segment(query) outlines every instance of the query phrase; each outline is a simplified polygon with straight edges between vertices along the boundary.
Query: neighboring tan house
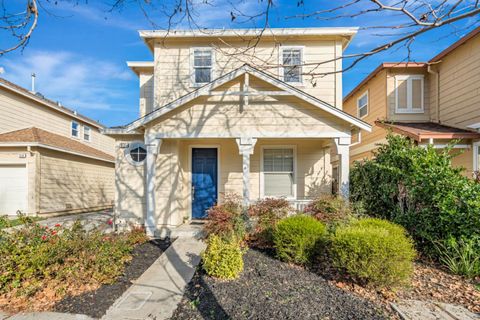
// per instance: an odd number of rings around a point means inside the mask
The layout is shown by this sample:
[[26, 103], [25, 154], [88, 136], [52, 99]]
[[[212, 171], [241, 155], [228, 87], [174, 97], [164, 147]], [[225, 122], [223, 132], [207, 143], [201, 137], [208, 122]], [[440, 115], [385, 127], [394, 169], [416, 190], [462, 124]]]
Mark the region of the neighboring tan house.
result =
[[[140, 118], [125, 126], [107, 129], [106, 133], [115, 138], [117, 147], [116, 180], [116, 213], [120, 224], [129, 223], [145, 224], [148, 234], [164, 235], [186, 221], [205, 217], [208, 209], [226, 193], [235, 193], [243, 196], [244, 204], [266, 197], [284, 197], [299, 207], [308, 199], [332, 192], [332, 161], [337, 167], [341, 194], [348, 197], [349, 155], [350, 136], [352, 127], [370, 131], [370, 125], [342, 111], [342, 84], [340, 59], [343, 51], [356, 33], [357, 28], [311, 28], [307, 29], [267, 29], [253, 51], [245, 46], [256, 42], [259, 30], [157, 31], [141, 31], [140, 35], [153, 53], [154, 60], [150, 62], [129, 62], [128, 64], [140, 78]], [[309, 73], [330, 73], [317, 79], [314, 85], [310, 80]]]
[[351, 162], [373, 157], [372, 151], [376, 149], [379, 143], [384, 143], [388, 130], [409, 137], [421, 145], [432, 144], [436, 148], [442, 148], [454, 139], [459, 140], [454, 147], [460, 154], [453, 159], [453, 165], [466, 168], [464, 175], [472, 177], [472, 173], [479, 170], [479, 144], [480, 134], [477, 130], [480, 126], [480, 26], [426, 63], [383, 63], [368, 76], [344, 98], [344, 110], [350, 114], [358, 117], [372, 125], [373, 131], [367, 132], [355, 129], [352, 133], [352, 143], [350, 151]]
[[31, 92], [6, 80], [0, 78], [0, 214], [14, 215], [18, 211], [28, 214], [53, 214], [104, 209], [112, 206], [114, 197], [114, 140], [100, 132], [105, 126], [45, 98], [40, 94]]

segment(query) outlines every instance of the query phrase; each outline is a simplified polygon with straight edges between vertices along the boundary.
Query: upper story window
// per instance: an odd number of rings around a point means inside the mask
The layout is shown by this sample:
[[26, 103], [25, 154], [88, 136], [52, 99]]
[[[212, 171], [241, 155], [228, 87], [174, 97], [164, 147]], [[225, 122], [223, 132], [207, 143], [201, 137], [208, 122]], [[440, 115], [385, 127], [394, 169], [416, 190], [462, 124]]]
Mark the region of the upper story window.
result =
[[303, 49], [300, 47], [286, 47], [282, 49], [281, 61], [282, 65], [282, 72], [283, 80], [288, 83], [302, 83], [302, 61]]
[[357, 101], [358, 117], [361, 118], [365, 117], [368, 113], [368, 91], [366, 91]]
[[87, 141], [91, 141], [91, 128], [87, 126], [84, 126], [83, 128], [83, 132], [84, 140]]
[[294, 186], [294, 149], [291, 147], [288, 148], [278, 147], [266, 148], [263, 151], [263, 195], [271, 197], [284, 197], [291, 198], [295, 197]]
[[212, 81], [213, 59], [213, 50], [210, 48], [193, 48], [193, 80], [194, 84], [203, 84], [208, 83]]
[[80, 131], [79, 128], [80, 128], [78, 122], [74, 121], [72, 121], [71, 124], [71, 133], [72, 137], [77, 137], [78, 139]]
[[396, 102], [395, 105], [395, 109], [396, 113], [424, 113], [424, 75], [396, 75], [395, 78], [395, 98]]

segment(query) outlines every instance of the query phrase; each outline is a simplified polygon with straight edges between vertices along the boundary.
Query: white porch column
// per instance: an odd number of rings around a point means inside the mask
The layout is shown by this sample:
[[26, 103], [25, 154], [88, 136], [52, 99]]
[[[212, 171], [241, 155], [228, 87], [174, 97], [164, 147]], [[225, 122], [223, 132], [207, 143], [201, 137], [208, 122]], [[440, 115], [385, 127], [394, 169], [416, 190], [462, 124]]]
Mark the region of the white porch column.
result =
[[155, 186], [156, 164], [156, 159], [159, 152], [162, 140], [156, 138], [154, 133], [145, 132], [145, 144], [147, 153], [146, 160], [145, 174], [146, 184], [145, 197], [146, 195], [146, 215], [145, 226], [147, 235], [153, 237], [155, 234], [156, 229], [155, 214]]
[[246, 208], [250, 203], [250, 155], [253, 154], [254, 147], [257, 141], [257, 138], [245, 137], [241, 138], [237, 138], [236, 141], [239, 149], [239, 153], [242, 157], [243, 161], [242, 167], [243, 193], [243, 203]]
[[337, 149], [337, 153], [339, 156], [340, 165], [339, 166], [339, 192], [341, 196], [345, 199], [349, 199], [349, 164], [350, 160], [349, 153], [349, 149], [351, 138], [337, 138], [334, 139]]

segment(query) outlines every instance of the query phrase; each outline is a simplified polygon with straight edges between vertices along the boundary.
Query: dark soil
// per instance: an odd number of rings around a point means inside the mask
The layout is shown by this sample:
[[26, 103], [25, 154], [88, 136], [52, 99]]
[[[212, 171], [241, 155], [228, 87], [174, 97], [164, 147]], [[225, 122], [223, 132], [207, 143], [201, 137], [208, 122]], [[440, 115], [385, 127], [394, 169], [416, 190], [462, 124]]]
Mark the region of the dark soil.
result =
[[169, 240], [153, 240], [139, 245], [134, 248], [132, 255], [132, 260], [127, 264], [123, 275], [117, 279], [115, 283], [102, 286], [96, 290], [83, 293], [77, 296], [67, 296], [56, 304], [51, 311], [83, 314], [96, 318], [102, 317], [110, 306], [131, 286], [132, 282], [143, 274], [145, 270], [149, 268], [156, 259], [167, 249], [170, 244]]
[[199, 268], [188, 286], [184, 296], [172, 319], [274, 319], [367, 319], [371, 320], [388, 318], [380, 306], [342, 290], [330, 284], [322, 277], [303, 268], [284, 263], [272, 258], [267, 252], [250, 249], [244, 257], [244, 270], [239, 279], [231, 281], [222, 281], [209, 277]]

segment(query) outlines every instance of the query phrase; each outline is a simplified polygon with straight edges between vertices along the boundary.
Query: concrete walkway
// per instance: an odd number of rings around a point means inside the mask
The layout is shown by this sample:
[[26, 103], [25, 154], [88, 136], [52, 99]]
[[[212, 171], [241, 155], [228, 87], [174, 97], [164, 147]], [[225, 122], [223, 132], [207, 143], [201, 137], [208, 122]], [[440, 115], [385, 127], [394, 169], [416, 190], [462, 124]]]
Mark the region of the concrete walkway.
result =
[[472, 313], [464, 307], [450, 304], [412, 300], [402, 300], [395, 303], [390, 303], [393, 308], [403, 320], [415, 320], [419, 319], [426, 320], [480, 320], [480, 315]]
[[30, 313], [21, 313], [14, 315], [10, 316], [0, 313], [0, 320], [94, 320], [86, 315], [68, 314], [64, 313], [48, 312], [32, 312]]
[[170, 318], [177, 307], [183, 296], [185, 287], [190, 281], [194, 274], [196, 268], [200, 261], [200, 254], [205, 248], [205, 244], [200, 240], [198, 240], [193, 237], [185, 236], [177, 239], [173, 243], [146, 271], [110, 308], [102, 319], [109, 320], [153, 319], [160, 320]]

